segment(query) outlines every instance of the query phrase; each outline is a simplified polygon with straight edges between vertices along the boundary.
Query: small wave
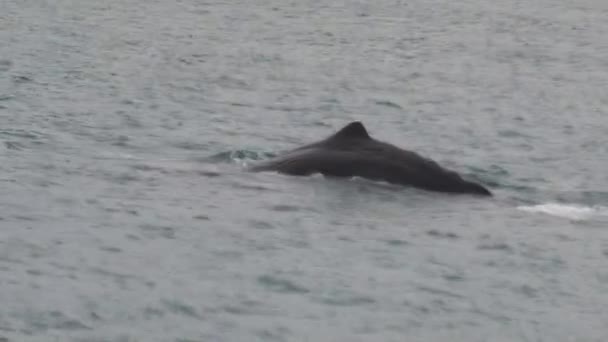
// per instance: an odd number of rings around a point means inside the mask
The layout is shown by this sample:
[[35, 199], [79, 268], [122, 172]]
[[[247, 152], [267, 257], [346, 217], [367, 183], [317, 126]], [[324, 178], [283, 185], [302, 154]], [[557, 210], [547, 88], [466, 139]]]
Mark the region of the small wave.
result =
[[587, 206], [575, 204], [547, 203], [530, 206], [519, 206], [518, 209], [529, 212], [536, 213], [540, 213], [576, 220], [586, 220], [604, 217], [608, 217], [608, 207], [600, 206]]

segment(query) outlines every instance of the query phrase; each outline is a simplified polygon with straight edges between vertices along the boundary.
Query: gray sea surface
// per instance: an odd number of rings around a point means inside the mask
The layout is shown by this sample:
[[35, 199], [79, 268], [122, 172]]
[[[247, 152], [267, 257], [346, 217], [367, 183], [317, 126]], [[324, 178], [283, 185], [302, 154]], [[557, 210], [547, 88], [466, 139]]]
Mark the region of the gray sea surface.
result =
[[[608, 2], [604, 0], [472, 0], [284, 1], [0, 0], [0, 341], [100, 342], [165, 341], [608, 341]], [[361, 120], [374, 137], [417, 152], [491, 188], [494, 198], [440, 194], [358, 179], [343, 180], [246, 172], [246, 166], [284, 150], [325, 138], [352, 120]]]

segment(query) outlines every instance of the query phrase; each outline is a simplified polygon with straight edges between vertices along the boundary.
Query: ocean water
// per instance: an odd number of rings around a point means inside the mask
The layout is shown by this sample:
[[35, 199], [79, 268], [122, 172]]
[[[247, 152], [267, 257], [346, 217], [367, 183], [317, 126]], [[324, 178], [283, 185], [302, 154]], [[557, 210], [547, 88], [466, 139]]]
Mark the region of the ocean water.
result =
[[[608, 4], [605, 0], [405, 1], [157, 1], [79, 1], [1, 0], [0, 5], [0, 341], [521, 341], [607, 341], [608, 331]], [[326, 137], [352, 120], [361, 120], [374, 137], [420, 153], [488, 186], [496, 194], [492, 199], [432, 193], [358, 179], [342, 180], [245, 172], [246, 165], [285, 150]]]

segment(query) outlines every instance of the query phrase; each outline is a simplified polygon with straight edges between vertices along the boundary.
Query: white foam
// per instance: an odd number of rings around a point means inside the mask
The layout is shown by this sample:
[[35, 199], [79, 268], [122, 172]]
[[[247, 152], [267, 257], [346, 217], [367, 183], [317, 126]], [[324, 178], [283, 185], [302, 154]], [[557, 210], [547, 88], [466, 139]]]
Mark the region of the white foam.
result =
[[596, 206], [587, 206], [575, 204], [547, 203], [530, 206], [519, 206], [518, 209], [529, 212], [536, 213], [541, 213], [576, 220], [587, 220], [604, 216], [608, 217], [608, 207]]

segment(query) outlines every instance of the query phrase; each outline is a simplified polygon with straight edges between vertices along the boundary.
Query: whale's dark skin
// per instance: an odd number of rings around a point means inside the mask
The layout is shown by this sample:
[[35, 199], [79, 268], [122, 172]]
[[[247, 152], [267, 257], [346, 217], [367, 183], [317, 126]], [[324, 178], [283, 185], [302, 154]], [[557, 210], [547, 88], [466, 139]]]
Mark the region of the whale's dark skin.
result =
[[471, 194], [491, 196], [491, 192], [481, 185], [465, 180], [455, 172], [442, 167], [432, 160], [423, 157], [416, 153], [402, 149], [388, 143], [376, 140], [370, 136], [361, 122], [355, 121], [350, 123], [333, 135], [321, 141], [297, 148], [282, 154], [274, 158], [252, 166], [250, 171], [274, 171], [285, 174], [303, 176], [319, 173], [330, 177], [358, 177], [414, 187], [437, 192]]

